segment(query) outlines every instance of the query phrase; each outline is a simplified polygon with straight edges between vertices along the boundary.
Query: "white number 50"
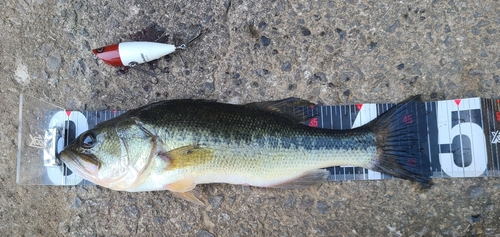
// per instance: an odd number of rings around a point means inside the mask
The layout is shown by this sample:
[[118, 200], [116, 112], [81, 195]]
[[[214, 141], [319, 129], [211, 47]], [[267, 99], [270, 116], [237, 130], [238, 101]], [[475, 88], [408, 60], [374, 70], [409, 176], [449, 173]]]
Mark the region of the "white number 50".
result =
[[[476, 177], [484, 174], [487, 168], [487, 161], [486, 142], [483, 129], [477, 124], [460, 118], [460, 112], [457, 113], [459, 122], [452, 127], [452, 113], [455, 111], [469, 111], [470, 113], [474, 110], [481, 110], [481, 103], [479, 98], [472, 98], [459, 100], [439, 101], [437, 105], [438, 131], [438, 141], [439, 145], [451, 145], [455, 139], [459, 139], [459, 143], [454, 145], [452, 149], [458, 147], [459, 150], [454, 151], [452, 150], [448, 153], [439, 153], [439, 161], [443, 172], [452, 177]], [[464, 151], [466, 147], [470, 147], [470, 151], [465, 151], [465, 153], [469, 153], [473, 161], [468, 165], [464, 160]], [[455, 163], [454, 154], [460, 154], [462, 159], [460, 166]], [[470, 144], [464, 144], [468, 140]], [[466, 137], [469, 139], [464, 139]]]

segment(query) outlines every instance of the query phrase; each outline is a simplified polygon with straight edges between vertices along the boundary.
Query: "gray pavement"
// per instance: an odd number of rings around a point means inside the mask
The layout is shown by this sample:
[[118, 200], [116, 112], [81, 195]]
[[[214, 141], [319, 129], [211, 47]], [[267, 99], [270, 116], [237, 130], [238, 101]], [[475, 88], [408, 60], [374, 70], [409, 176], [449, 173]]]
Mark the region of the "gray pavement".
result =
[[[400, 180], [329, 182], [303, 190], [277, 190], [219, 184], [201, 185], [206, 207], [199, 207], [175, 198], [167, 192], [125, 193], [92, 186], [64, 187], [15, 185], [17, 146], [18, 95], [22, 92], [72, 110], [130, 109], [158, 100], [181, 98], [202, 98], [234, 103], [242, 103], [284, 98], [293, 96], [328, 105], [368, 102], [398, 102], [411, 95], [422, 94], [425, 101], [469, 97], [500, 98], [500, 4], [499, 0], [473, 1], [292, 1], [149, 1], [139, 0], [120, 3], [111, 1], [35, 0], [19, 1], [5, 0], [0, 15], [0, 70], [3, 79], [0, 93], [0, 235], [5, 236], [455, 236], [500, 236], [500, 178], [436, 179], [432, 189], [423, 192], [409, 182]], [[89, 50], [124, 41], [131, 41], [132, 34], [154, 23], [164, 29], [170, 42], [184, 42], [195, 36], [200, 29], [207, 31], [185, 51], [177, 52], [159, 61], [160, 74], [157, 79], [134, 70], [125, 75], [116, 75], [116, 69], [94, 59]]]

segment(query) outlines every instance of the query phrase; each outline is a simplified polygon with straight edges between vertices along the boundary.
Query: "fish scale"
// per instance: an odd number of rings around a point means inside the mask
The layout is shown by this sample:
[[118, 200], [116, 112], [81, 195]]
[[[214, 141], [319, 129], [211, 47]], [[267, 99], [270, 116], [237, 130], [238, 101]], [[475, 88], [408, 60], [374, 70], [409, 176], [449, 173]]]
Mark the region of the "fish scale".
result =
[[226, 183], [279, 188], [303, 188], [326, 180], [328, 173], [324, 168], [334, 166], [350, 165], [388, 173], [397, 177], [428, 183], [431, 170], [417, 156], [419, 147], [414, 145], [419, 138], [414, 124], [404, 123], [403, 117], [415, 111], [408, 110], [406, 104], [418, 101], [420, 97], [414, 97], [394, 107], [367, 125], [349, 130], [332, 130], [303, 126], [302, 121], [315, 118], [316, 114], [300, 112], [296, 106], [311, 106], [310, 102], [294, 98], [243, 105], [227, 104], [203, 100], [175, 100], [158, 102], [130, 111], [96, 126], [78, 137], [60, 153], [60, 158], [77, 174], [97, 184], [114, 189], [128, 191], [170, 190], [178, 196], [198, 204], [203, 203], [191, 192], [197, 184], [212, 183]]

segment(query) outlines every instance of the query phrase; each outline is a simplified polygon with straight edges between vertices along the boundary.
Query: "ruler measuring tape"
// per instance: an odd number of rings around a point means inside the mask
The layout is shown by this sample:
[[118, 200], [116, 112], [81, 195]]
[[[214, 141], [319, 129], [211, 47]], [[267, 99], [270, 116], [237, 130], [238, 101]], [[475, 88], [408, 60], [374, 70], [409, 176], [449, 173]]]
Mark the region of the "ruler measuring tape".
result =
[[[500, 127], [500, 100], [476, 98], [462, 99], [430, 102], [426, 102], [416, 108], [416, 115], [405, 118], [409, 122], [414, 122], [418, 123], [419, 142], [421, 159], [429, 159], [432, 172], [432, 178], [448, 178], [494, 176], [500, 176]], [[358, 104], [356, 105], [326, 106], [316, 107], [319, 116], [308, 125], [332, 129], [351, 129], [365, 124], [396, 104]], [[354, 180], [391, 179], [393, 176], [357, 167], [330, 167], [328, 180]]]
[[[406, 123], [418, 123], [419, 144], [422, 158], [430, 161], [432, 173], [432, 178], [456, 178], [471, 177], [500, 176], [500, 100], [476, 98], [439, 101], [412, 104], [408, 114], [404, 119]], [[72, 111], [60, 110], [47, 112], [45, 116], [45, 131], [43, 135], [38, 134], [41, 141], [38, 141], [39, 146], [33, 146], [33, 135], [29, 134], [31, 141], [24, 149], [21, 145], [24, 140], [20, 132], [19, 141], [20, 147], [18, 162], [17, 183], [22, 184], [63, 185], [86, 185], [91, 183], [75, 175], [63, 164], [57, 162], [55, 154], [84, 131], [93, 127], [99, 123], [115, 117], [126, 111]], [[355, 105], [317, 106], [310, 108], [317, 117], [309, 121], [306, 125], [330, 129], [351, 129], [367, 123], [396, 104], [357, 104]], [[327, 168], [331, 172], [327, 180], [369, 180], [392, 179], [392, 176], [358, 167], [339, 166]], [[30, 162], [23, 162], [23, 151], [36, 148], [44, 150], [39, 164], [25, 164]], [[31, 176], [41, 176], [36, 178], [23, 179], [27, 170], [32, 170]], [[64, 127], [63, 135], [58, 136], [54, 127]], [[28, 169], [19, 168], [28, 165], [36, 165], [41, 166]], [[23, 124], [19, 127], [28, 127]]]

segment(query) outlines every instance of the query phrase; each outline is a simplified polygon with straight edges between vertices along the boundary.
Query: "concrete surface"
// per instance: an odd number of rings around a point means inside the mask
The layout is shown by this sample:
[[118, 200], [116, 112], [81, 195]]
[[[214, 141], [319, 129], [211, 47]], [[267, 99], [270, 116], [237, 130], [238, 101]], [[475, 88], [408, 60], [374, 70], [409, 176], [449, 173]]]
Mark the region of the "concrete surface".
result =
[[[500, 4], [499, 0], [473, 1], [446, 0], [420, 1], [290, 1], [278, 0], [257, 2], [237, 0], [215, 1], [127, 1], [123, 3], [99, 0], [88, 1], [72, 0], [5, 0], [0, 15], [1, 69], [0, 106], [0, 234], [4, 236], [340, 236], [500, 236], [500, 178], [438, 179], [430, 190], [422, 192], [406, 181], [330, 182], [304, 190], [276, 190], [218, 184], [201, 186], [207, 207], [198, 207], [172, 197], [168, 192], [129, 193], [112, 191], [93, 186], [77, 187], [21, 186], [15, 184], [17, 139], [18, 95], [23, 92], [72, 110], [129, 109], [158, 100], [180, 98], [203, 98], [235, 103], [269, 100], [294, 96], [325, 104], [369, 102], [396, 102], [415, 94], [423, 94], [426, 100], [479, 96], [486, 98], [500, 98]], [[154, 84], [151, 76], [135, 71], [119, 76], [115, 74], [116, 69], [92, 58], [91, 49], [123, 41], [130, 41], [130, 35], [153, 23], [164, 28], [172, 43], [175, 35], [178, 42], [192, 38], [201, 27], [207, 32], [187, 50], [172, 55], [158, 62], [159, 67], [169, 71], [158, 76], [158, 83]]]

